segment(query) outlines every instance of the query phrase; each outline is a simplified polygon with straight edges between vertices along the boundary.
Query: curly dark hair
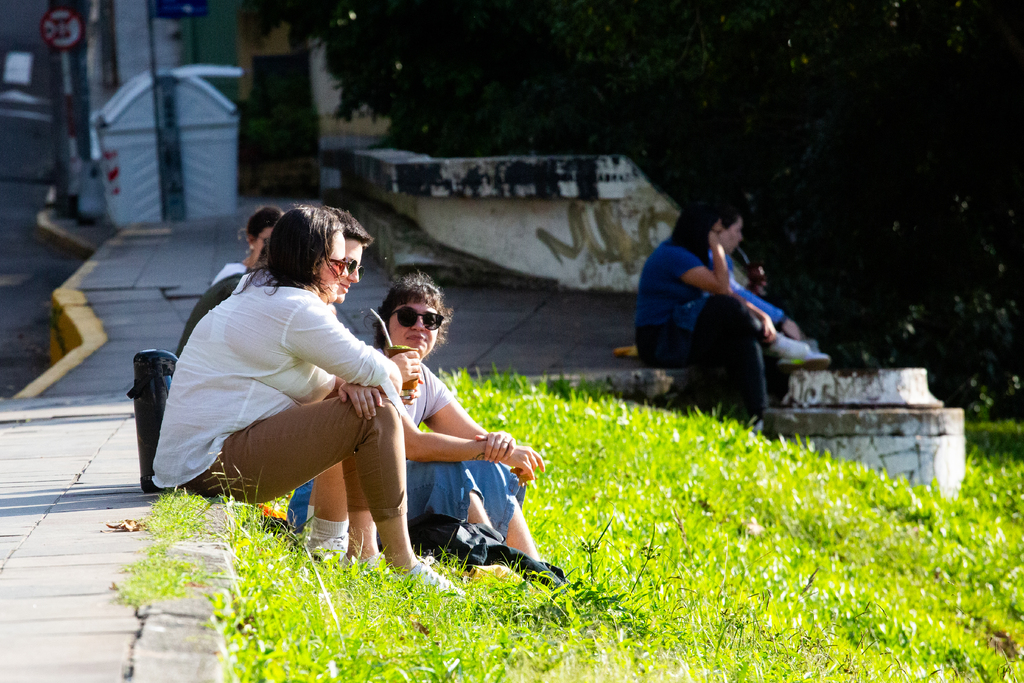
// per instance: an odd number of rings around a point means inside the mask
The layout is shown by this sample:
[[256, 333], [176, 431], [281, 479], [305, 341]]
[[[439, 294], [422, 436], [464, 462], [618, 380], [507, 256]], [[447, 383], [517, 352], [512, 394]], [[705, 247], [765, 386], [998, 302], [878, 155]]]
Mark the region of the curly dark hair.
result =
[[350, 213], [336, 208], [304, 205], [295, 207], [281, 216], [264, 250], [265, 261], [260, 264], [246, 284], [257, 283], [261, 286], [294, 287], [317, 291], [321, 290], [322, 283], [319, 275], [324, 265], [328, 263], [334, 242], [339, 234], [346, 240], [351, 239], [358, 241], [366, 248], [374, 240]]
[[[377, 310], [382, 320], [386, 322], [399, 307], [412, 303], [423, 303], [446, 317], [437, 333], [435, 347], [444, 343], [452, 317], [453, 311], [445, 305], [443, 292], [427, 274], [416, 272], [402, 277], [392, 284], [384, 300]], [[374, 345], [382, 350], [387, 343], [380, 323], [373, 319], [373, 326], [375, 336]]]

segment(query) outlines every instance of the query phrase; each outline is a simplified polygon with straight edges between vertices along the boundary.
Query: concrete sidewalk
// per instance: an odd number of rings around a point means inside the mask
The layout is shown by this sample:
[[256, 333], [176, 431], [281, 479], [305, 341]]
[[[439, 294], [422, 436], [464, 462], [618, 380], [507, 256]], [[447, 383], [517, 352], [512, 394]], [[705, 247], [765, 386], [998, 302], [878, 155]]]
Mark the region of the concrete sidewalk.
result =
[[[106, 332], [107, 342], [35, 398], [0, 401], [0, 639], [0, 681], [122, 681], [140, 625], [132, 609], [114, 604], [123, 566], [139, 559], [146, 533], [109, 533], [105, 523], [145, 516], [154, 497], [140, 493], [133, 409], [125, 394], [133, 382], [132, 358], [137, 351], [149, 348], [174, 349], [192, 307], [221, 266], [244, 256], [244, 243], [236, 237], [247, 216], [261, 203], [275, 203], [287, 209], [293, 202], [242, 200], [236, 217], [136, 226], [121, 230], [102, 245], [64, 287], [81, 291]], [[566, 292], [451, 288], [445, 291], [455, 312], [447, 345], [439, 348], [428, 362], [433, 368], [512, 369], [527, 375], [621, 371], [640, 367], [633, 359], [614, 359], [612, 348], [633, 343], [633, 296]], [[381, 303], [388, 285], [384, 272], [368, 257], [366, 274], [339, 309], [339, 316], [362, 340], [371, 341], [367, 312]]]
[[145, 533], [113, 533], [106, 524], [146, 516], [153, 497], [142, 494], [138, 486], [138, 463], [131, 403], [119, 397], [94, 397], [87, 399], [36, 399], [0, 402], [0, 641], [0, 681], [121, 681], [123, 668], [139, 627], [134, 609], [116, 604], [114, 584], [123, 579], [122, 567], [141, 558], [136, 552], [145, 545]]

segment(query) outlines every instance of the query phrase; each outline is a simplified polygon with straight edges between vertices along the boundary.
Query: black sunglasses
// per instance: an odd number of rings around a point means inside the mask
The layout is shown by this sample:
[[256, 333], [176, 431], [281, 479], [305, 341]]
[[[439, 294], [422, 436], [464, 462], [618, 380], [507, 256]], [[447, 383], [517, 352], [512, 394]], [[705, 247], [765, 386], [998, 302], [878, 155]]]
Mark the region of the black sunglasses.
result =
[[360, 265], [358, 261], [354, 259], [347, 259], [343, 260], [335, 259], [328, 259], [332, 269], [335, 273], [336, 277], [340, 277], [353, 274], [353, 272], [357, 272], [357, 280], [361, 280], [364, 272], [364, 267]]
[[422, 318], [424, 327], [431, 331], [436, 330], [442, 325], [445, 319], [445, 315], [430, 312], [420, 313], [414, 309], [409, 307], [402, 307], [395, 311], [399, 323], [404, 327], [411, 328], [416, 324], [417, 318]]

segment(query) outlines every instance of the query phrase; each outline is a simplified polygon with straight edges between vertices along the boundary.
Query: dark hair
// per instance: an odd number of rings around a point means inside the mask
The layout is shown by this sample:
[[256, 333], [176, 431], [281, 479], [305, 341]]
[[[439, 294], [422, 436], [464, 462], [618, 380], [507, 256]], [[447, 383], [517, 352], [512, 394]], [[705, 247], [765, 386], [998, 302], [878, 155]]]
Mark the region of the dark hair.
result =
[[723, 204], [718, 207], [717, 211], [722, 222], [724, 228], [728, 229], [739, 220], [743, 217], [742, 216], [738, 209], [731, 205]]
[[335, 240], [340, 236], [344, 239], [354, 239], [366, 247], [374, 240], [349, 213], [332, 207], [320, 207], [304, 205], [293, 208], [280, 217], [264, 250], [266, 260], [259, 265], [246, 285], [257, 281], [260, 286], [284, 287], [295, 287], [317, 291], [321, 290], [320, 272], [329, 259]]
[[710, 268], [711, 264], [709, 253], [710, 248], [708, 238], [713, 226], [720, 220], [719, 213], [707, 203], [699, 202], [687, 205], [680, 214], [673, 231], [671, 238], [673, 244], [683, 247], [695, 255]]
[[[452, 310], [445, 305], [443, 293], [430, 276], [419, 271], [402, 277], [392, 284], [384, 300], [377, 310], [382, 320], [387, 322], [393, 313], [401, 306], [412, 303], [423, 303], [446, 317], [438, 331], [435, 346], [441, 345], [445, 341], [447, 330], [452, 318]], [[387, 343], [379, 322], [374, 319], [375, 345], [382, 350]]]
[[253, 238], [258, 238], [265, 228], [274, 226], [283, 214], [282, 210], [276, 206], [263, 206], [255, 211], [248, 220], [244, 229], [246, 234]]

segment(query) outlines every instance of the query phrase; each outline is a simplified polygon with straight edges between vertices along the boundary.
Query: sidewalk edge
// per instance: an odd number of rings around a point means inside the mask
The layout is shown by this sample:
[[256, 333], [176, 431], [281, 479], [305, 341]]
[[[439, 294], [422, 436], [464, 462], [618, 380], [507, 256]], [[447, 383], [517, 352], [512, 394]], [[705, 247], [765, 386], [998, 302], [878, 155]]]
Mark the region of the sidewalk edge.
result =
[[[12, 397], [17, 399], [37, 397], [85, 360], [90, 355], [106, 343], [108, 339], [101, 322], [92, 310], [84, 294], [77, 288], [86, 275], [96, 267], [96, 262], [91, 260], [85, 262], [62, 286], [54, 291], [52, 297], [53, 310], [55, 314], [52, 325], [68, 332], [80, 342], [67, 351], [48, 369]], [[37, 213], [37, 229], [42, 230], [42, 223], [49, 221], [48, 210]]]
[[54, 220], [54, 209], [44, 209], [37, 213], [35, 233], [38, 238], [44, 242], [53, 245], [82, 259], [88, 259], [95, 253], [96, 247], [89, 242], [69, 232], [57, 224]]

